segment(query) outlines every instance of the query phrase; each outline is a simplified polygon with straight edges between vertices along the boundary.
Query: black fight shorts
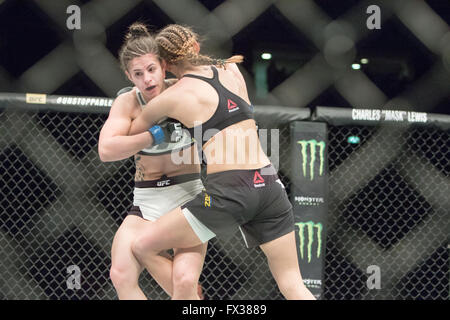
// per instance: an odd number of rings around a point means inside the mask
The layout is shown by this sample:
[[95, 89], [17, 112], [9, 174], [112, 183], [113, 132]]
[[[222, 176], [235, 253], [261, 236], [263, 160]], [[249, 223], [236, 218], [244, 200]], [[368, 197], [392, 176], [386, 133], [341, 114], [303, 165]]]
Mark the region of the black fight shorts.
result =
[[284, 187], [272, 165], [268, 165], [264, 168], [251, 170], [233, 170], [211, 174], [207, 176], [204, 190], [192, 200], [182, 206], [183, 213], [199, 238], [204, 242], [213, 237], [211, 231], [221, 239], [230, 239], [239, 227], [248, 248], [257, 246], [278, 238], [294, 230], [294, 219], [292, 207]]

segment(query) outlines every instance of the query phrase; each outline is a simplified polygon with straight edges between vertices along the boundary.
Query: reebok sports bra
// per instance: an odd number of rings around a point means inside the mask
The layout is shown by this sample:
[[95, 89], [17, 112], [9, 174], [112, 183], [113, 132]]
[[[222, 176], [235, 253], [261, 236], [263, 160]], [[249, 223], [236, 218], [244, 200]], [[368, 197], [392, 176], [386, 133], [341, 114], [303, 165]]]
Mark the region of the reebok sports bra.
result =
[[[195, 138], [194, 133], [198, 127], [201, 127], [202, 136], [209, 129], [215, 129], [220, 131], [229, 126], [247, 119], [253, 119], [253, 106], [248, 104], [245, 100], [228, 90], [220, 83], [217, 70], [215, 67], [211, 66], [213, 73], [213, 77], [209, 78], [192, 74], [186, 74], [182, 77], [189, 77], [199, 79], [204, 81], [211, 85], [215, 89], [218, 94], [219, 98], [217, 109], [210, 119], [198, 126], [187, 128], [191, 136]], [[202, 146], [207, 142], [202, 137]], [[200, 141], [196, 142], [200, 145]]]

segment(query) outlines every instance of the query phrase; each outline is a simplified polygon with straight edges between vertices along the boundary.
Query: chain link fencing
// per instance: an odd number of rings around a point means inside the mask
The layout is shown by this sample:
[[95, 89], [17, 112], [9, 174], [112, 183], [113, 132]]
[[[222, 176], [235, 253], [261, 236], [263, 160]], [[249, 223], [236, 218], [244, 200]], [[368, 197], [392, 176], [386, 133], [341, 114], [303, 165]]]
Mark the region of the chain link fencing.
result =
[[[0, 266], [0, 299], [117, 299], [109, 276], [111, 243], [115, 232], [132, 204], [134, 165], [132, 159], [110, 163], [102, 163], [97, 156], [97, 136], [107, 116], [103, 113], [80, 113], [48, 111], [23, 111], [7, 107], [0, 115], [0, 175], [1, 179], [0, 226], [0, 244], [2, 259]], [[449, 131], [434, 127], [329, 125], [329, 194], [328, 231], [325, 254], [324, 299], [448, 299], [449, 291], [448, 233], [449, 227]], [[215, 239], [210, 241], [201, 280], [206, 299], [282, 299], [260, 249], [247, 249], [238, 233], [228, 242]], [[279, 149], [278, 168], [280, 176], [289, 194], [291, 185], [289, 122], [306, 117], [296, 117], [297, 109], [287, 114], [275, 109], [278, 114], [256, 111], [255, 116], [261, 128], [278, 129]], [[165, 299], [169, 298], [147, 273], [143, 273], [139, 283], [149, 299]], [[381, 288], [369, 288], [370, 265], [381, 269]], [[74, 265], [80, 272], [80, 287], [73, 287], [70, 282]], [[349, 143], [349, 137], [358, 137], [359, 143]], [[273, 160], [278, 150], [268, 151]]]
[[[0, 290], [3, 299], [115, 299], [116, 295], [109, 278], [110, 252], [113, 236], [132, 204], [134, 173], [134, 163], [131, 159], [104, 164], [99, 160], [96, 147], [100, 129], [106, 119], [106, 114], [67, 113], [59, 112], [31, 112], [6, 110], [1, 115], [1, 143], [2, 147], [0, 175], [2, 179], [1, 222], [1, 246], [2, 254]], [[280, 298], [277, 288], [266, 265], [265, 259], [259, 249], [247, 250], [237, 233], [233, 240], [225, 243], [215, 239], [210, 241], [201, 280], [207, 299], [259, 299]], [[165, 299], [169, 298], [147, 273], [143, 273], [140, 282], [142, 289], [150, 299]], [[70, 287], [71, 266], [75, 266], [80, 272], [80, 288]]]
[[[208, 54], [224, 57], [237, 53], [246, 55], [241, 69], [248, 85], [250, 98], [257, 105], [274, 105], [283, 114], [282, 107], [296, 107], [296, 112], [301, 113], [318, 105], [360, 106], [423, 111], [448, 110], [450, 55], [448, 3], [437, 0], [352, 0], [333, 5], [324, 0], [220, 0], [216, 1], [200, 0], [78, 0], [6, 0], [0, 3], [0, 91], [101, 96], [114, 96], [118, 89], [129, 85], [117, 62], [117, 52], [127, 26], [137, 20], [145, 21], [156, 30], [170, 23], [188, 24], [205, 37], [204, 48]], [[44, 111], [29, 104], [27, 111], [0, 110], [1, 190], [0, 236], [1, 254], [0, 299], [108, 299], [117, 297], [108, 278], [111, 240], [131, 201], [133, 166], [132, 160], [106, 164], [99, 161], [96, 149], [98, 132], [107, 116], [101, 112]], [[448, 257], [448, 171], [448, 130], [428, 128], [407, 128], [343, 125], [329, 125], [330, 200], [323, 298], [328, 299], [448, 299], [449, 286]], [[260, 251], [244, 249], [238, 236], [232, 243], [211, 242], [202, 278], [208, 299], [281, 299]], [[274, 124], [269, 116], [260, 115], [261, 128], [279, 128], [280, 149], [275, 158], [283, 182], [290, 193], [289, 122], [308, 118], [287, 117]], [[150, 277], [142, 275], [141, 284], [150, 299], [168, 298]], [[74, 4], [81, 8], [81, 30], [69, 30], [67, 8]], [[381, 9], [381, 30], [367, 28], [368, 7], [374, 5]], [[81, 289], [67, 290], [72, 265], [78, 266], [81, 273]], [[371, 266], [380, 267], [381, 289], [368, 289]], [[371, 62], [357, 71], [349, 69], [350, 64], [366, 56]], [[273, 49], [275, 61], [269, 65], [258, 57], [267, 49]], [[359, 144], [347, 143], [348, 135], [359, 136]]]
[[[449, 260], [448, 247], [450, 203], [447, 196], [449, 187], [449, 132], [433, 128], [409, 128], [343, 127], [331, 126], [329, 133], [330, 141], [329, 145], [330, 185], [329, 230], [327, 236], [327, 249], [325, 269], [325, 299], [449, 299]], [[379, 268], [380, 282], [378, 287], [371, 286], [372, 267]], [[356, 146], [348, 143], [348, 137], [361, 137], [361, 142]]]

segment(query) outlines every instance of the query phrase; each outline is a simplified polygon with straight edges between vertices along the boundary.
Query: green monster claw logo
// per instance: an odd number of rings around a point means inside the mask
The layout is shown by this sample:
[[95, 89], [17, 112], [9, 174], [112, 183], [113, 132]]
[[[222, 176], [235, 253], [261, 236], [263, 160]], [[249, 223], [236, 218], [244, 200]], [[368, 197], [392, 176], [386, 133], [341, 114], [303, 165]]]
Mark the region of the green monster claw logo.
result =
[[319, 175], [322, 176], [324, 168], [324, 158], [325, 142], [323, 141], [319, 142], [314, 139], [310, 140], [301, 140], [296, 142], [301, 145], [301, 152], [303, 161], [302, 162], [303, 176], [306, 177], [307, 175], [307, 170], [306, 172], [308, 160], [307, 150], [308, 144], [310, 147], [310, 159], [309, 163], [310, 175], [311, 182], [314, 178], [314, 167], [316, 159], [316, 146], [319, 146], [319, 161], [320, 159]]
[[[299, 222], [294, 225], [299, 226], [300, 252], [301, 259], [304, 259], [304, 247], [306, 243], [307, 250], [307, 258], [309, 264], [312, 257], [312, 246], [314, 242], [314, 231], [317, 227], [317, 246], [316, 257], [318, 258], [320, 257], [322, 241], [322, 231], [323, 227], [321, 223], [314, 223], [312, 220], [307, 222]], [[305, 244], [305, 225], [307, 227], [308, 239]]]

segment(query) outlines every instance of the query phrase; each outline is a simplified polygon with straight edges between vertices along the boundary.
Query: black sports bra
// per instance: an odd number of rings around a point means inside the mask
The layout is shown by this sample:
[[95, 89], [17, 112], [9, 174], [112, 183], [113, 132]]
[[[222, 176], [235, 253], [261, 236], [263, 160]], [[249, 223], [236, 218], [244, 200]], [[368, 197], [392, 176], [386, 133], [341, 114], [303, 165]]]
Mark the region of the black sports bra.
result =
[[[189, 77], [202, 80], [208, 83], [217, 91], [219, 98], [217, 109], [210, 119], [198, 126], [187, 129], [193, 138], [195, 138], [194, 133], [196, 129], [201, 126], [202, 138], [202, 146], [212, 137], [205, 137], [206, 141], [203, 138], [203, 134], [209, 129], [214, 129], [215, 134], [227, 127], [247, 119], [253, 119], [253, 106], [249, 104], [244, 100], [224, 87], [219, 81], [218, 72], [215, 67], [211, 66], [213, 73], [213, 78], [209, 78], [197, 75], [190, 74], [186, 74], [182, 77]], [[200, 141], [196, 142], [200, 145]]]

